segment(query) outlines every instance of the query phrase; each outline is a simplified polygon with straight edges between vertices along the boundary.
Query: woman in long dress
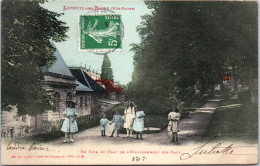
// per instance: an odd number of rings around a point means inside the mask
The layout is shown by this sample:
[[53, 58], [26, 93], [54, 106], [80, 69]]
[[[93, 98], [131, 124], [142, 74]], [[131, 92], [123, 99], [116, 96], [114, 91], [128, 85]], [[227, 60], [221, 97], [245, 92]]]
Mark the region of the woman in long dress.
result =
[[136, 133], [136, 139], [139, 139], [139, 133], [140, 135], [140, 139], [143, 140], [142, 135], [143, 130], [144, 132], [144, 117], [145, 115], [143, 110], [139, 107], [135, 107], [136, 110], [135, 117], [133, 125], [133, 129]]
[[126, 109], [124, 111], [124, 128], [126, 129], [127, 133], [126, 137], [133, 137], [132, 134], [133, 129], [132, 126], [133, 128], [134, 116], [135, 116], [134, 113], [134, 106], [132, 101], [128, 101], [127, 104]]
[[178, 144], [179, 143], [178, 138], [178, 134], [176, 134], [180, 131], [179, 126], [179, 122], [181, 115], [179, 112], [179, 109], [177, 107], [173, 106], [172, 109], [172, 110], [168, 115], [169, 124], [168, 125], [168, 131], [171, 132], [172, 132], [172, 141], [170, 141]]
[[75, 107], [75, 103], [72, 101], [70, 101], [69, 104], [69, 106], [64, 110], [62, 114], [64, 115], [65, 119], [63, 122], [63, 124], [61, 128], [61, 132], [62, 130], [65, 134], [65, 140], [62, 142], [66, 143], [67, 142], [67, 138], [70, 138], [70, 142], [74, 142], [73, 137], [73, 133], [77, 132], [78, 130], [77, 121], [76, 123], [76, 118], [78, 114], [78, 112]]

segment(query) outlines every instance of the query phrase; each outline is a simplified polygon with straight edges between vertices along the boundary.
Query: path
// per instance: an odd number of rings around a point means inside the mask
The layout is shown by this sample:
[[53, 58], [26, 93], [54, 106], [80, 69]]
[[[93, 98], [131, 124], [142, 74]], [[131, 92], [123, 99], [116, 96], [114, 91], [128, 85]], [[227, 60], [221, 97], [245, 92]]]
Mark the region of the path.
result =
[[[122, 138], [126, 135], [121, 133], [120, 137], [100, 137], [101, 133], [100, 132], [99, 127], [94, 127], [75, 134], [74, 139], [77, 141], [72, 144], [80, 145], [93, 144], [101, 145], [101, 143], [105, 145], [107, 144], [112, 145], [122, 145], [131, 142], [132, 145], [142, 143], [142, 145], [172, 145], [171, 141], [171, 137], [166, 130], [159, 133], [151, 134], [144, 134], [143, 136], [144, 140], [137, 140], [133, 138]], [[179, 139], [181, 144], [183, 144], [200, 141], [204, 132], [205, 132], [214, 112], [214, 110], [217, 106], [219, 101], [219, 96], [216, 96], [210, 100], [203, 106], [190, 113], [189, 118], [180, 120], [180, 127], [181, 131], [179, 133]], [[56, 140], [49, 144], [58, 145], [62, 145], [63, 138]], [[107, 125], [110, 127], [106, 133], [107, 136], [111, 135], [113, 125]]]
[[201, 140], [204, 133], [207, 129], [208, 126], [210, 122], [215, 109], [218, 105], [219, 100], [220, 101], [219, 96], [215, 95], [213, 99], [209, 100], [207, 100], [208, 102], [200, 108], [190, 113], [190, 118], [186, 119], [183, 119], [180, 124], [180, 127], [182, 131], [180, 133], [180, 139], [184, 142], [192, 142], [192, 141], [196, 142]]

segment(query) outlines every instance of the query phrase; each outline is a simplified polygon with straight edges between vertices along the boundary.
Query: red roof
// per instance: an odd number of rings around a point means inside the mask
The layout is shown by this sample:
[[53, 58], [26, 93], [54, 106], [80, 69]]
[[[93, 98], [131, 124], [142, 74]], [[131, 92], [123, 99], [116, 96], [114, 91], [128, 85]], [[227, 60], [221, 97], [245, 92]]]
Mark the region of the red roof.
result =
[[104, 85], [107, 91], [110, 92], [125, 93], [123, 89], [124, 88], [122, 88], [113, 84], [115, 83], [111, 80], [94, 80], [100, 85]]

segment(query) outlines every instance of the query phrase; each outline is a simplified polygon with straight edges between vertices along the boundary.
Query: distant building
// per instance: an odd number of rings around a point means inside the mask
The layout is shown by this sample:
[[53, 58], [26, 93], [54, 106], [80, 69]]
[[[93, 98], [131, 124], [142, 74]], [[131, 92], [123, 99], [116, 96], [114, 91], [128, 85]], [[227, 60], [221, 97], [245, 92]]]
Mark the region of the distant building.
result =
[[121, 104], [119, 103], [124, 102], [124, 94], [115, 93], [111, 93], [106, 89], [105, 85], [102, 85], [92, 79], [87, 73], [85, 68], [81, 67], [70, 67], [70, 70], [74, 77], [81, 83], [85, 86], [93, 90], [92, 92], [81, 92], [77, 90], [77, 100], [81, 101], [83, 101], [79, 103], [83, 103], [86, 101], [86, 97], [90, 98], [96, 102], [91, 103], [92, 110], [91, 114], [101, 114], [114, 105]]
[[31, 124], [29, 123], [32, 122], [28, 119], [31, 118], [27, 115], [21, 116], [17, 116], [17, 108], [15, 107], [13, 107], [13, 111], [12, 112], [6, 111], [2, 111], [1, 120], [1, 134], [2, 138], [4, 138], [8, 137], [12, 138], [16, 136], [20, 136], [25, 135], [25, 136], [29, 135], [30, 129]]
[[56, 50], [54, 54], [56, 58], [56, 60], [54, 64], [50, 67], [44, 67], [42, 71], [44, 75], [44, 87], [47, 91], [52, 93], [52, 97], [54, 106], [55, 106], [55, 110], [53, 112], [52, 110], [43, 115], [43, 120], [51, 121], [60, 119], [62, 115], [61, 116], [62, 111], [66, 108], [68, 99], [69, 100], [74, 100], [75, 102], [76, 96], [76, 88], [78, 84], [77, 83], [76, 79], [72, 74], [63, 59], [58, 50]]
[[97, 80], [101, 78], [100, 74], [94, 71], [94, 70], [87, 69], [83, 70], [94, 80]]
[[105, 88], [107, 88], [105, 89], [109, 92], [109, 96], [111, 97], [108, 97], [112, 100], [120, 101], [124, 101], [125, 100], [124, 96], [125, 97], [124, 93], [125, 93], [123, 88], [120, 87], [114, 84], [115, 83], [111, 80], [96, 80], [97, 83]]
[[62, 114], [63, 110], [66, 108], [68, 100], [72, 100], [76, 102], [76, 108], [79, 112], [79, 116], [82, 116], [92, 114], [101, 114], [114, 105], [119, 104], [124, 100], [117, 101], [116, 102], [117, 98], [113, 97], [108, 93], [106, 89], [99, 85], [92, 77], [88, 75], [85, 68], [68, 68], [58, 50], [56, 50], [54, 54], [56, 60], [54, 64], [50, 67], [44, 67], [42, 71], [44, 75], [44, 80], [43, 85], [46, 90], [50, 93], [53, 100], [53, 105], [56, 110], [49, 110], [44, 113], [33, 116], [23, 115], [25, 116], [17, 116], [17, 109], [14, 105], [12, 112], [2, 111], [2, 137], [6, 138], [21, 136], [29, 136], [47, 132], [54, 130], [59, 130], [64, 118]]
[[98, 114], [100, 110], [98, 109], [97, 102], [94, 101], [97, 101], [99, 99], [103, 99], [107, 97], [107, 91], [97, 83], [85, 72], [84, 68], [80, 67], [74, 67], [70, 68], [70, 70], [73, 75], [78, 81], [82, 86], [86, 87], [92, 91], [81, 90], [81, 89], [77, 87], [76, 92], [76, 99], [78, 104], [77, 104], [76, 108], [81, 111], [82, 114], [88, 113], [89, 114]]
[[81, 69], [89, 76], [94, 80], [98, 80], [102, 78], [101, 77], [100, 73], [96, 72], [95, 70], [90, 68], [90, 65], [89, 68], [86, 68], [86, 64], [85, 67], [80, 66], [82, 67], [76, 67], [72, 66], [68, 68], [73, 69], [79, 69], [80, 68]]

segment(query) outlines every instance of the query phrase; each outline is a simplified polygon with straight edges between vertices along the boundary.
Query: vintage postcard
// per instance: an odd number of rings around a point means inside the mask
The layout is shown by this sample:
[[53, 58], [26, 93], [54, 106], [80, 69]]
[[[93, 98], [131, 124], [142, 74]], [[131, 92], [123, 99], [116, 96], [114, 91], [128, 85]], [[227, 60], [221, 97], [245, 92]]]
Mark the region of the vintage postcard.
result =
[[258, 5], [257, 1], [145, 1], [139, 0], [131, 1], [67, 0], [41, 0], [37, 1], [27, 0], [1, 0], [1, 7], [1, 164], [6, 165], [191, 165], [214, 164], [258, 164]]

